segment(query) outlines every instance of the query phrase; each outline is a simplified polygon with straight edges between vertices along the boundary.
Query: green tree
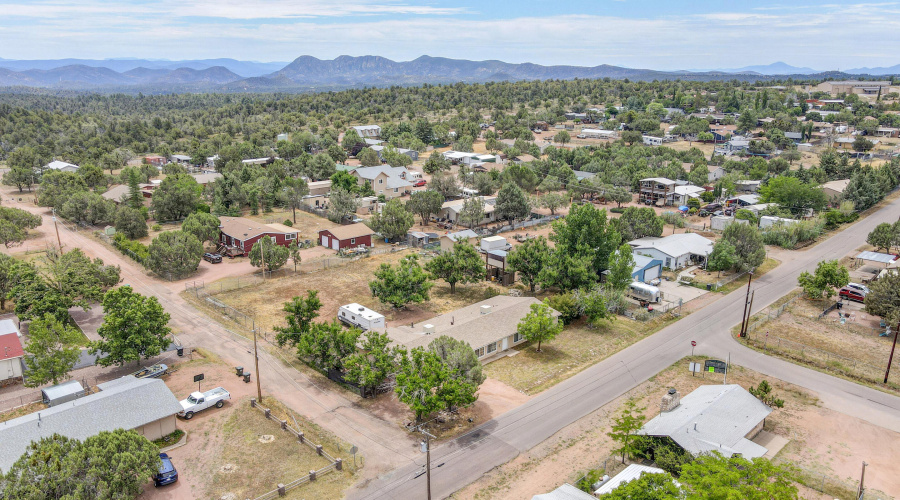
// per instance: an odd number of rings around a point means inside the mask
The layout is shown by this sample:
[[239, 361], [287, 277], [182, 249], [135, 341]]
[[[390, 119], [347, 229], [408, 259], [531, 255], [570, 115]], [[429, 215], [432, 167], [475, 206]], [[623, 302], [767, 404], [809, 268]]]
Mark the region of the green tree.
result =
[[751, 460], [738, 456], [727, 458], [714, 450], [711, 454], [702, 454], [693, 461], [682, 466], [679, 482], [687, 492], [687, 497], [693, 499], [708, 499], [737, 498], [749, 500], [793, 500], [797, 498], [796, 471], [790, 465], [776, 464], [765, 458], [755, 458]]
[[720, 240], [715, 243], [712, 251], [708, 258], [708, 270], [721, 272], [732, 269], [738, 266], [739, 262], [734, 245], [728, 241]]
[[156, 236], [149, 246], [148, 251], [147, 267], [157, 274], [168, 279], [180, 279], [190, 275], [196, 271], [203, 253], [203, 244], [193, 234], [179, 230], [163, 232]]
[[626, 456], [632, 456], [640, 451], [640, 437], [634, 434], [642, 428], [646, 417], [642, 414], [647, 408], [638, 406], [637, 401], [633, 398], [629, 398], [623, 405], [619, 414], [613, 420], [612, 430], [606, 434], [619, 445], [611, 453], [622, 453], [622, 462], [624, 465]]
[[607, 295], [600, 287], [596, 287], [591, 290], [575, 290], [573, 295], [579, 315], [586, 317], [589, 327], [596, 327], [599, 323], [602, 320], [611, 318], [609, 303], [606, 296]]
[[23, 359], [28, 370], [25, 385], [29, 387], [35, 387], [48, 383], [57, 384], [66, 377], [80, 357], [79, 341], [84, 337], [76, 328], [63, 322], [52, 314], [48, 313], [41, 317], [34, 319], [30, 324], [28, 342], [24, 348], [28, 355]]
[[818, 299], [823, 297], [827, 298], [831, 298], [835, 293], [834, 289], [846, 286], [849, 282], [849, 271], [836, 260], [820, 261], [813, 275], [805, 271], [801, 273], [798, 279], [798, 283], [804, 290], [808, 297]]
[[772, 391], [772, 387], [766, 380], [762, 380], [756, 388], [752, 387], [749, 388], [749, 392], [755, 397], [767, 405], [772, 407], [783, 408], [784, 404], [783, 400], [778, 398]]
[[137, 169], [132, 168], [122, 172], [128, 187], [128, 194], [123, 203], [134, 209], [140, 209], [143, 205], [143, 196], [140, 189], [140, 175]]
[[[159, 221], [174, 221], [183, 219], [195, 211], [200, 201], [201, 187], [192, 176], [185, 174], [178, 174], [171, 176], [167, 176], [153, 192], [151, 209], [155, 215], [155, 219]], [[141, 204], [134, 208], [140, 208]]]
[[420, 216], [423, 225], [427, 226], [431, 216], [439, 213], [445, 198], [438, 192], [430, 190], [418, 191], [412, 193], [409, 200], [405, 206], [408, 210]]
[[312, 157], [312, 158], [307, 164], [306, 172], [309, 177], [314, 180], [320, 180], [329, 179], [336, 171], [336, 164], [334, 159], [327, 153], [319, 153]]
[[361, 329], [355, 328], [345, 329], [337, 319], [330, 322], [311, 324], [309, 331], [300, 337], [297, 344], [298, 357], [308, 360], [316, 367], [323, 371], [343, 369], [343, 361], [353, 354], [357, 352], [357, 342], [362, 333]]
[[550, 257], [550, 249], [546, 239], [542, 235], [540, 237], [529, 239], [513, 248], [507, 255], [506, 261], [510, 271], [518, 273], [518, 276], [521, 281], [530, 287], [531, 292], [535, 292], [535, 286], [539, 281], [539, 277], [541, 272], [547, 264]]
[[621, 234], [622, 240], [626, 242], [645, 237], [660, 237], [664, 229], [665, 221], [657, 215], [653, 208], [649, 207], [627, 207], [618, 219], [614, 219], [615, 228]]
[[103, 223], [112, 222], [114, 219], [116, 208], [115, 204], [94, 192], [81, 192], [73, 194], [66, 202], [65, 200], [58, 213], [61, 217], [77, 223], [84, 223], [92, 225]]
[[274, 271], [284, 266], [287, 262], [290, 253], [287, 247], [274, 243], [271, 238], [263, 236], [251, 248], [249, 255], [250, 262], [252, 266], [260, 268], [265, 267], [262, 271], [269, 272]]
[[405, 205], [401, 200], [395, 198], [388, 201], [380, 212], [376, 213], [369, 221], [369, 224], [372, 229], [384, 237], [394, 241], [405, 239], [407, 233], [414, 223], [414, 215]]
[[805, 183], [796, 177], [780, 176], [769, 180], [767, 184], [759, 188], [761, 202], [766, 203], [774, 202], [784, 207], [790, 207], [791, 212], [797, 215], [804, 215], [809, 208], [820, 212], [825, 206], [827, 201], [824, 191], [815, 185]]
[[480, 196], [490, 196], [496, 191], [495, 183], [491, 175], [485, 172], [476, 172], [473, 178], [473, 188], [477, 191]]
[[187, 216], [181, 227], [181, 231], [192, 235], [198, 239], [201, 243], [206, 242], [214, 242], [219, 239], [221, 221], [218, 217], [212, 214], [203, 212], [194, 212]]
[[485, 273], [484, 263], [475, 248], [470, 243], [460, 241], [455, 243], [451, 251], [442, 253], [427, 263], [425, 267], [434, 279], [441, 279], [449, 284], [451, 293], [455, 293], [457, 283], [474, 283], [484, 279]]
[[679, 500], [683, 498], [683, 494], [679, 488], [675, 483], [671, 475], [662, 473], [642, 473], [639, 478], [629, 481], [617, 487], [611, 492], [603, 496], [604, 500]]
[[365, 141], [361, 138], [356, 130], [351, 128], [345, 132], [341, 144], [341, 146], [348, 151], [358, 144], [365, 144]]
[[623, 132], [621, 136], [621, 140], [626, 143], [630, 146], [638, 143], [642, 143], [643, 137], [640, 131], [634, 130], [628, 130]]
[[462, 209], [459, 215], [459, 222], [470, 228], [473, 228], [481, 224], [482, 220], [486, 217], [485, 210], [485, 203], [483, 198], [477, 196], [466, 199], [463, 204]]
[[437, 354], [450, 372], [451, 376], [462, 380], [477, 387], [481, 385], [486, 378], [482, 370], [482, 364], [479, 360], [473, 348], [466, 342], [442, 335], [429, 343], [428, 350]]
[[898, 236], [895, 226], [889, 223], [881, 223], [870, 232], [867, 237], [867, 243], [879, 249], [883, 249], [888, 252], [897, 242]]
[[430, 189], [441, 194], [445, 199], [458, 196], [460, 192], [460, 188], [456, 178], [445, 172], [438, 172], [433, 175], [431, 180]]
[[864, 136], [858, 135], [854, 140], [852, 144], [853, 150], [859, 152], [866, 152], [871, 150], [874, 146], [873, 142], [869, 140]]
[[569, 133], [564, 130], [554, 135], [553, 140], [557, 143], [565, 145], [571, 141], [571, 137]]
[[19, 283], [22, 273], [22, 268], [32, 269], [31, 274], [36, 275], [31, 264], [26, 263], [12, 257], [5, 253], [0, 253], [0, 310], [5, 310], [7, 301], [12, 291]]
[[370, 148], [367, 147], [362, 149], [357, 153], [356, 158], [360, 161], [363, 166], [376, 166], [382, 164], [376, 152]]
[[80, 469], [80, 464], [72, 463], [71, 459], [81, 442], [55, 433], [30, 443], [21, 457], [13, 464], [0, 481], [0, 495], [4, 498], [27, 500], [68, 499], [87, 500], [88, 496], [75, 496], [77, 485], [73, 480], [78, 478], [77, 473]]
[[551, 215], [555, 215], [557, 209], [565, 205], [569, 201], [565, 195], [555, 192], [549, 192], [541, 196], [539, 201], [541, 207], [547, 208], [551, 211]]
[[736, 260], [733, 269], [741, 272], [755, 269], [765, 261], [766, 253], [762, 237], [757, 228], [746, 224], [734, 223], [727, 226], [720, 241], [724, 241], [729, 243], [734, 247]]
[[530, 204], [523, 190], [513, 183], [506, 183], [499, 191], [496, 200], [496, 210], [498, 218], [509, 220], [521, 219], [526, 217], [530, 214], [531, 208]]
[[384, 303], [399, 309], [410, 303], [419, 303], [429, 300], [429, 291], [433, 285], [425, 271], [419, 265], [417, 256], [410, 255], [402, 259], [396, 267], [384, 262], [375, 272], [375, 280], [369, 282], [369, 286], [374, 296]]
[[383, 383], [391, 373], [395, 371], [397, 364], [398, 348], [389, 348], [392, 341], [386, 333], [369, 330], [363, 334], [359, 352], [350, 355], [343, 360], [343, 364], [346, 371], [344, 379], [355, 383], [365, 390], [375, 388]]
[[102, 340], [91, 342], [91, 354], [101, 354], [96, 363], [102, 366], [116, 365], [121, 366], [130, 361], [140, 362], [140, 358], [147, 359], [158, 355], [171, 344], [169, 336], [171, 330], [167, 325], [171, 316], [165, 312], [155, 297], [146, 297], [134, 292], [128, 285], [107, 291], [102, 302], [104, 310], [104, 319], [97, 332]]
[[298, 270], [298, 267], [301, 263], [303, 257], [299, 254], [301, 249], [296, 239], [288, 246], [289, 255], [293, 263], [295, 272]]
[[450, 169], [451, 165], [450, 161], [440, 153], [434, 150], [423, 165], [424, 172], [433, 175], [439, 172]]
[[891, 272], [880, 278], [869, 285], [870, 291], [865, 298], [865, 308], [868, 313], [884, 318], [885, 321], [892, 325], [900, 322], [900, 273], [895, 272]]
[[343, 217], [356, 211], [358, 207], [358, 201], [353, 193], [339, 189], [332, 189], [329, 197], [327, 215], [329, 220], [333, 222], [340, 222]]
[[436, 353], [418, 347], [409, 351], [403, 350], [399, 352], [395, 391], [400, 401], [408, 406], [415, 415], [416, 423], [421, 423], [425, 417], [441, 409], [444, 403], [437, 390], [446, 379], [447, 374], [441, 359]]
[[130, 239], [137, 239], [142, 238], [148, 235], [148, 229], [145, 217], [140, 210], [123, 203], [118, 206], [115, 215], [115, 221], [114, 225], [117, 232], [123, 234]]
[[546, 300], [541, 303], [531, 304], [529, 313], [517, 324], [517, 332], [528, 341], [537, 342], [536, 352], [541, 352], [541, 347], [542, 343], [553, 339], [563, 330], [563, 324], [553, 316], [553, 311]]
[[281, 348], [287, 345], [294, 347], [298, 344], [302, 336], [308, 334], [313, 324], [313, 320], [317, 317], [322, 306], [322, 302], [318, 297], [318, 290], [308, 290], [306, 298], [295, 297], [289, 302], [285, 303], [283, 309], [286, 313], [285, 318], [287, 325], [283, 327], [279, 326], [272, 327], [276, 333], [275, 340]]
[[37, 196], [36, 203], [40, 206], [50, 207], [58, 209], [75, 193], [89, 191], [85, 183], [83, 178], [76, 173], [72, 172], [51, 171], [43, 174], [41, 178], [41, 182], [37, 192]]
[[553, 222], [550, 239], [556, 243], [556, 249], [560, 252], [586, 257], [591, 260], [591, 268], [596, 276], [599, 272], [608, 268], [609, 257], [621, 243], [621, 236], [607, 219], [607, 212], [602, 209], [598, 210], [591, 204], [577, 205], [573, 204], [567, 217]]
[[538, 275], [538, 281], [545, 287], [555, 286], [564, 292], [589, 287], [597, 281], [598, 275], [593, 267], [592, 252], [570, 252], [558, 246], [551, 251], [546, 265]]
[[2, 175], [2, 184], [4, 185], [16, 187], [21, 194], [26, 187], [30, 191], [32, 186], [36, 180], [36, 176], [33, 168], [25, 166], [12, 166]]
[[41, 217], [17, 208], [0, 207], [0, 241], [7, 249], [22, 244], [27, 237], [27, 233], [28, 229], [33, 229], [41, 225], [42, 221]]
[[77, 172], [84, 180], [87, 186], [93, 189], [97, 189], [99, 187], [107, 187], [107, 180], [102, 168], [93, 164], [82, 164], [77, 171]]
[[606, 279], [607, 286], [613, 290], [625, 291], [634, 280], [632, 276], [635, 264], [632, 247], [627, 243], [623, 243], [610, 257], [609, 272]]
[[341, 170], [332, 175], [330, 179], [332, 183], [330, 188], [333, 190], [338, 189], [342, 189], [348, 192], [357, 192], [359, 189], [359, 179], [349, 172]]

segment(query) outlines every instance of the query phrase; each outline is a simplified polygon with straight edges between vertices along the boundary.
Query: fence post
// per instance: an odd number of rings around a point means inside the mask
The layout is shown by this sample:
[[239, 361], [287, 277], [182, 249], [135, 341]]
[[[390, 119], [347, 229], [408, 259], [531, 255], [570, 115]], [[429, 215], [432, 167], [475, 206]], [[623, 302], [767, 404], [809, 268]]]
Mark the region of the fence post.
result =
[[338, 458], [335, 461], [335, 466], [336, 470], [341, 471], [342, 471], [342, 459]]
[[268, 419], [272, 418], [271, 417], [271, 410], [267, 408], [264, 410], [265, 416]]
[[285, 485], [280, 483], [277, 486], [278, 495], [282, 497], [286, 495], [286, 492]]
[[256, 400], [255, 398], [251, 398], [250, 401], [250, 406], [253, 408], [257, 407], [256, 406]]
[[315, 481], [316, 479], [316, 471], [314, 470], [310, 470], [309, 475], [309, 480], [311, 481]]
[[303, 432], [299, 432], [298, 435], [298, 439], [299, 443], [304, 443], [304, 434]]
[[280, 424], [282, 430], [286, 430], [287, 428], [287, 422], [286, 420], [282, 420], [281, 419]]
[[316, 445], [316, 451], [319, 456], [322, 456], [323, 454], [323, 449], [322, 445]]

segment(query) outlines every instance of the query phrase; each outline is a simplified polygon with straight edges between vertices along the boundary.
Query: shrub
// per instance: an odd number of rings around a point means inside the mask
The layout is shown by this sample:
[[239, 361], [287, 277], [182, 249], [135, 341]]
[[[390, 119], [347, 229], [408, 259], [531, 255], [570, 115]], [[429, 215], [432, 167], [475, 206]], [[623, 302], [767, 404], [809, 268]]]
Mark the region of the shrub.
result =
[[556, 295], [549, 297], [548, 302], [549, 306], [560, 313], [561, 315], [559, 319], [566, 325], [580, 316], [578, 308], [578, 305], [573, 293], [570, 292], [562, 294]]
[[778, 224], [768, 227], [762, 234], [764, 243], [771, 245], [779, 246], [786, 249], [794, 249], [798, 244], [814, 240], [822, 234], [826, 224], [821, 218], [811, 219], [812, 220], [802, 221], [790, 225], [782, 224]]
[[152, 226], [152, 230], [155, 231], [161, 231], [162, 228], [160, 224], [155, 224]]
[[610, 212], [615, 213], [620, 213], [618, 214], [624, 213], [625, 209], [620, 207], [613, 207], [609, 209]]
[[293, 223], [290, 219], [285, 219], [285, 222], [284, 220], [283, 225], [290, 227], [292, 227]]
[[131, 240], [121, 233], [116, 233], [113, 239], [113, 245], [118, 249], [127, 255], [129, 255], [141, 264], [144, 264], [149, 256], [149, 251], [148, 247], [137, 241]]

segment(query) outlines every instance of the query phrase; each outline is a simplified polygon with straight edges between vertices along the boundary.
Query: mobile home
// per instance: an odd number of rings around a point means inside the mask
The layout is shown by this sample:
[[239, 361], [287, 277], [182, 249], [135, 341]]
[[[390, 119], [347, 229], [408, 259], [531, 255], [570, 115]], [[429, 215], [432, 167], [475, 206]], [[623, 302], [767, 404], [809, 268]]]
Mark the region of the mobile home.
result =
[[632, 282], [629, 286], [628, 295], [638, 300], [653, 303], [659, 302], [660, 298], [660, 291], [658, 287], [638, 282]]

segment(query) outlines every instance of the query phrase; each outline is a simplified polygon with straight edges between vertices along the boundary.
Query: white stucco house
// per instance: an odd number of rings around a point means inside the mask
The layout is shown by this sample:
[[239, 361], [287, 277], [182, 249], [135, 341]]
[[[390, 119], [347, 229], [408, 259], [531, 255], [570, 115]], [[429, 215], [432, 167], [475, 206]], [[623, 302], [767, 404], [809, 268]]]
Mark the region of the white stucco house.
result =
[[712, 252], [713, 242], [695, 233], [684, 233], [661, 237], [647, 237], [634, 240], [629, 242], [635, 255], [642, 255], [663, 261], [663, 267], [673, 270], [692, 265], [705, 263], [707, 257]]

